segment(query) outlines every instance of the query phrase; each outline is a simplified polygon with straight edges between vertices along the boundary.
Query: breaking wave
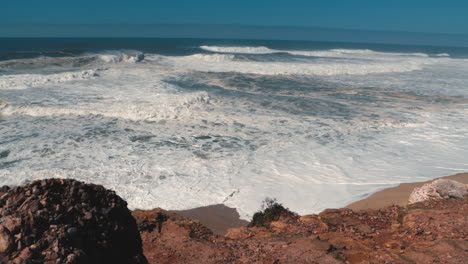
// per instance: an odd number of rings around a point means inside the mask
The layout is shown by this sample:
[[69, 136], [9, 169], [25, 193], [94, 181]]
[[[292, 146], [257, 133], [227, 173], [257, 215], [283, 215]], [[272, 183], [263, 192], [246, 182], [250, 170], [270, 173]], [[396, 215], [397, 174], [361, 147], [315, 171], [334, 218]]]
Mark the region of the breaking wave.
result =
[[103, 54], [99, 54], [98, 57], [101, 60], [107, 63], [135, 63], [140, 62], [144, 60], [145, 56], [142, 52], [138, 51], [109, 51]]
[[336, 75], [363, 75], [377, 73], [389, 73], [408, 72], [422, 69], [426, 65], [435, 62], [431, 60], [411, 59], [411, 58], [396, 60], [322, 60], [295, 62], [285, 61], [259, 61], [240, 59], [231, 54], [196, 54], [183, 57], [166, 57], [179, 69], [183, 69], [199, 71], [218, 72], [231, 72], [248, 73], [268, 75], [321, 75], [325, 76]]
[[[404, 57], [408, 56], [415, 57], [428, 58], [430, 55], [423, 53], [406, 53], [384, 52], [380, 52], [367, 49], [335, 49], [325, 50], [309, 51], [287, 50], [281, 50], [271, 49], [263, 46], [257, 47], [233, 47], [211, 46], [200, 46], [201, 49], [213, 52], [224, 53], [254, 54], [266, 54], [283, 53], [287, 53], [291, 55], [306, 56], [316, 57], [353, 58], [361, 58], [364, 56], [362, 55], [369, 56], [396, 57]], [[447, 54], [437, 54], [440, 56], [450, 56]]]
[[[245, 42], [237, 41], [239, 47], [201, 46], [200, 39], [189, 45], [186, 41], [172, 40], [174, 44], [167, 48], [167, 42], [152, 48], [154, 54], [130, 50], [112, 50], [98, 52], [84, 48], [83, 52], [9, 57], [0, 63], [0, 152], [8, 151], [9, 155], [0, 159], [0, 176], [3, 184], [19, 184], [27, 180], [49, 177], [69, 177], [101, 184], [114, 190], [128, 201], [131, 208], [152, 208], [156, 205], [169, 209], [181, 209], [220, 203], [240, 209], [242, 217], [247, 218], [254, 213], [265, 196], [274, 196], [301, 214], [315, 212], [332, 207], [341, 207], [389, 185], [407, 181], [419, 181], [468, 170], [466, 161], [468, 132], [466, 124], [468, 60], [449, 49], [436, 49], [440, 54], [413, 53], [428, 51], [424, 48], [397, 48], [403, 52], [381, 52], [363, 48], [357, 49], [296, 50], [306, 44], [281, 44], [285, 48], [271, 49], [275, 43], [266, 41], [257, 47], [240, 46]], [[143, 41], [139, 47], [149, 50], [147, 41]]]
[[201, 49], [214, 52], [225, 53], [233, 53], [254, 54], [267, 54], [280, 52], [281, 51], [274, 50], [263, 46], [255, 47], [231, 47], [211, 46], [200, 46]]
[[4, 61], [0, 61], [0, 71], [17, 71], [46, 70], [61, 69], [59, 70], [78, 68], [89, 66], [99, 66], [103, 64], [128, 63], [137, 63], [144, 60], [145, 56], [142, 52], [129, 50], [127, 51], [107, 51], [97, 54], [93, 53], [89, 53], [78, 56], [51, 57], [45, 56], [41, 56], [33, 58], [8, 60]]
[[192, 109], [210, 102], [210, 98], [206, 92], [201, 92], [182, 95], [161, 95], [159, 103], [143, 102], [123, 102], [119, 104], [113, 103], [107, 105], [103, 108], [96, 107], [96, 105], [88, 106], [85, 105], [81, 106], [59, 107], [45, 106], [16, 106], [10, 105], [5, 102], [0, 102], [0, 114], [9, 116], [14, 115], [22, 115], [35, 117], [54, 116], [79, 116], [83, 117], [90, 116], [101, 116], [111, 118], [117, 118], [135, 121], [154, 121], [170, 119], [178, 119], [187, 117], [192, 114]]
[[87, 80], [99, 76], [98, 71], [96, 70], [84, 70], [86, 71], [72, 72], [68, 72], [53, 74], [27, 74], [5, 75], [0, 75], [0, 89], [24, 89], [34, 87], [45, 84], [57, 84], [71, 81], [82, 80]]

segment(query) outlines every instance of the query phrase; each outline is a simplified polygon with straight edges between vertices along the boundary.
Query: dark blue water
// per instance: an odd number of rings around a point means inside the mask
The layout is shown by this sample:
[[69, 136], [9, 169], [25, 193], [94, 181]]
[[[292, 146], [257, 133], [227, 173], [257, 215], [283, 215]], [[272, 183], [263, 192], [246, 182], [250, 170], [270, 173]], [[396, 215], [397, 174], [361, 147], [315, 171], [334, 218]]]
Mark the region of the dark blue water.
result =
[[0, 60], [20, 59], [31, 58], [42, 56], [59, 57], [66, 56], [78, 56], [88, 52], [101, 52], [107, 50], [120, 50], [125, 49], [138, 50], [147, 53], [155, 53], [165, 55], [175, 55], [180, 56], [198, 53], [206, 53], [206, 51], [198, 48], [203, 45], [216, 46], [265, 46], [272, 49], [295, 50], [317, 50], [340, 49], [368, 49], [385, 52], [406, 52], [410, 53], [419, 52], [429, 54], [437, 54], [446, 53], [455, 58], [468, 58], [468, 48], [452, 47], [417, 46], [353, 43], [329, 42], [295, 41], [267, 40], [237, 40], [199, 39], [163, 39], [156, 38], [152, 39], [142, 38], [107, 38], [103, 39], [93, 38], [81, 38], [77, 39], [69, 38], [0, 38]]

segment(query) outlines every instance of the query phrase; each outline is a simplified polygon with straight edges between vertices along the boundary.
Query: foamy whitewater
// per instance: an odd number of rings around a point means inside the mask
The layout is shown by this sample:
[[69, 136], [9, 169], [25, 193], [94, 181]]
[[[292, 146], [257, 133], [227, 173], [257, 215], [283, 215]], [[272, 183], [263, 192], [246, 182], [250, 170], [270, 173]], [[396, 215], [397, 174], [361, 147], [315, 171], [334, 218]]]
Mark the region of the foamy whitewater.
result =
[[381, 189], [403, 182], [418, 181], [468, 171], [468, 53], [443, 49], [366, 46], [358, 47], [336, 44], [329, 48], [309, 43], [294, 44], [269, 42], [260, 43], [184, 41], [172, 40], [173, 44], [136, 47], [130, 45], [124, 49], [82, 49], [11, 50], [0, 52], [0, 184], [17, 185], [37, 179], [53, 177], [70, 178], [101, 184], [114, 190], [126, 200], [131, 208], [150, 208], [183, 209], [222, 203], [238, 209], [243, 218], [248, 218], [257, 210], [265, 197], [274, 197], [292, 210], [301, 214], [318, 212], [326, 208], [342, 207]]

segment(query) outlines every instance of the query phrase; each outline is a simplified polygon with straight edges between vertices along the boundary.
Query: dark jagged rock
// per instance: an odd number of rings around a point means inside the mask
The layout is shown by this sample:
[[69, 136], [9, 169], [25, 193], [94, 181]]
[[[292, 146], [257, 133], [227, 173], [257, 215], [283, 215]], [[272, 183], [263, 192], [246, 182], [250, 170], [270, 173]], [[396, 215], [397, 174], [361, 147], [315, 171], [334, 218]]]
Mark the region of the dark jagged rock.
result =
[[35, 181], [23, 186], [13, 188], [1, 187], [0, 193], [0, 263], [79, 263], [94, 264], [103, 263], [142, 264], [147, 262], [142, 252], [142, 243], [135, 221], [127, 207], [127, 203], [114, 193], [99, 185], [87, 184], [75, 180], [57, 179]]

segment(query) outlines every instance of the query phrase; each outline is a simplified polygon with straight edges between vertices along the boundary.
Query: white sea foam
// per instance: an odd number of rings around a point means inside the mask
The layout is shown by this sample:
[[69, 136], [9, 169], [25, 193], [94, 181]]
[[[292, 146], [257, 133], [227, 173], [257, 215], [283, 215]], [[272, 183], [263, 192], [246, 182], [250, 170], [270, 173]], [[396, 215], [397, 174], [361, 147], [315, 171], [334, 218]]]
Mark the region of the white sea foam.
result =
[[[287, 53], [294, 55], [320, 57], [350, 58], [363, 58], [363, 56], [397, 57], [405, 57], [409, 56], [416, 57], [430, 57], [424, 53], [407, 53], [385, 52], [379, 52], [367, 49], [339, 49], [321, 50], [311, 51], [289, 50], [280, 50], [267, 48], [262, 46], [258, 47], [254, 47], [230, 46], [222, 47], [224, 46], [200, 46], [200, 48], [209, 51], [223, 53], [257, 54]], [[438, 54], [441, 56], [450, 56], [447, 54]]]
[[[232, 113], [218, 109], [215, 114], [198, 113], [190, 119], [169, 121], [163, 124], [143, 123], [111, 122], [99, 119], [86, 121], [73, 119], [61, 119], [49, 122], [41, 134], [5, 146], [12, 150], [9, 159], [13, 161], [27, 154], [35, 158], [25, 162], [28, 168], [0, 169], [0, 176], [7, 184], [19, 184], [23, 181], [47, 177], [71, 177], [104, 185], [115, 190], [127, 200], [131, 208], [150, 208], [161, 206], [170, 209], [181, 209], [222, 202], [238, 208], [245, 219], [255, 211], [266, 196], [274, 196], [294, 210], [300, 213], [316, 212], [328, 207], [342, 206], [376, 190], [404, 181], [423, 180], [459, 169], [466, 151], [463, 147], [464, 137], [454, 138], [449, 135], [467, 135], [464, 126], [453, 127], [454, 118], [444, 124], [451, 126], [450, 130], [437, 131], [443, 116], [431, 116], [431, 123], [402, 125], [391, 121], [385, 126], [376, 127], [358, 120], [347, 125], [322, 119], [305, 121], [288, 115], [272, 116], [261, 112], [248, 117], [243, 111]], [[304, 136], [310, 133], [331, 140], [330, 144], [320, 145]], [[23, 136], [29, 136], [31, 124], [21, 123], [16, 129]], [[37, 150], [29, 149], [32, 142], [39, 144]], [[337, 141], [341, 133], [347, 137], [342, 142]], [[435, 166], [431, 163], [436, 157], [439, 162]], [[449, 169], [440, 168], [439, 164], [445, 164]], [[217, 150], [216, 139], [222, 143]], [[379, 138], [365, 139], [380, 134]], [[247, 125], [243, 129], [235, 124]], [[333, 127], [323, 127], [323, 122]], [[256, 150], [252, 152], [251, 147], [256, 146]], [[8, 130], [2, 126], [3, 133]], [[124, 129], [131, 131], [124, 134]]]
[[127, 63], [135, 63], [140, 62], [144, 60], [144, 55], [142, 52], [136, 51], [108, 51], [107, 53], [101, 54], [98, 55], [99, 59], [107, 63], [118, 63], [122, 62]]
[[200, 48], [206, 50], [215, 52], [226, 53], [233, 53], [254, 54], [267, 54], [279, 52], [279, 51], [268, 48], [263, 46], [257, 47], [231, 47], [211, 46], [200, 46]]
[[[201, 46], [200, 48], [217, 53], [196, 54], [185, 56], [147, 56], [151, 60], [165, 61], [179, 69], [216, 72], [234, 72], [273, 75], [277, 74], [330, 76], [341, 75], [361, 75], [391, 73], [401, 73], [421, 70], [432, 65], [451, 65], [459, 62], [466, 64], [466, 60], [451, 59], [447, 53], [438, 54], [432, 57], [424, 53], [382, 52], [365, 49], [338, 49], [307, 51], [293, 50], [275, 50], [263, 46], [257, 47], [243, 47]], [[251, 59], [241, 55], [256, 54], [273, 54], [276, 53], [285, 53], [307, 57], [303, 59], [289, 60], [285, 58], [272, 61], [267, 59], [263, 62], [261, 58]]]
[[220, 54], [194, 54], [186, 57], [194, 60], [210, 62], [214, 62], [218, 63], [219, 62], [225, 62], [232, 61], [236, 58], [235, 57], [234, 55]]
[[54, 69], [59, 71], [70, 70], [82, 67], [88, 67], [99, 66], [103, 64], [126, 63], [136, 63], [144, 60], [144, 55], [141, 51], [125, 50], [112, 50], [99, 53], [88, 53], [80, 56], [68, 57], [49, 57], [43, 56], [25, 59], [17, 59], [2, 61], [0, 61], [0, 70], [11, 71], [30, 71], [34, 70], [38, 71], [46, 69], [50, 70]]
[[210, 100], [208, 94], [204, 92], [195, 93], [180, 95], [169, 95], [165, 94], [157, 95], [158, 102], [151, 102], [141, 100], [137, 102], [120, 102], [108, 104], [103, 104], [101, 109], [95, 107], [97, 105], [89, 105], [62, 107], [26, 106], [14, 106], [3, 103], [3, 108], [0, 103], [0, 114], [11, 116], [14, 115], [24, 115], [34, 117], [72, 116], [86, 117], [89, 116], [98, 116], [125, 119], [135, 121], [155, 121], [167, 119], [179, 119], [189, 117], [192, 113], [191, 108], [196, 107], [197, 104], [208, 104]]
[[98, 71], [94, 70], [86, 70], [84, 71], [72, 72], [68, 72], [52, 74], [27, 74], [5, 75], [0, 75], [0, 89], [24, 89], [38, 86], [46, 84], [55, 84], [78, 80], [87, 80], [99, 76]]
[[[238, 208], [245, 219], [251, 216], [266, 196], [275, 197], [291, 209], [300, 213], [313, 213], [331, 207], [341, 207], [382, 188], [402, 182], [423, 180], [467, 170], [468, 142], [466, 91], [467, 61], [444, 56], [430, 57], [419, 54], [390, 54], [364, 50], [329, 50], [315, 58], [284, 60], [281, 54], [276, 62], [256, 60], [236, 53], [268, 52], [265, 47], [255, 49], [182, 56], [147, 55], [144, 63], [138, 63], [131, 57], [105, 53], [92, 55], [99, 59], [93, 66], [107, 68], [98, 72], [85, 70], [91, 65], [80, 66], [78, 71], [49, 74], [0, 75], [0, 151], [9, 150], [9, 156], [0, 159], [0, 177], [2, 184], [21, 184], [29, 180], [51, 177], [69, 177], [100, 184], [115, 190], [128, 201], [130, 208], [152, 208], [181, 209], [221, 203]], [[17, 90], [29, 87], [41, 87], [37, 89]], [[288, 76], [271, 76], [282, 73]]]
[[307, 75], [365, 75], [375, 73], [393, 73], [414, 71], [423, 69], [424, 66], [435, 62], [434, 59], [422, 59], [418, 58], [414, 59], [409, 58], [398, 60], [354, 60], [317, 60], [313, 62], [280, 62], [256, 61], [236, 60], [235, 56], [227, 54], [196, 54], [183, 57], [166, 57], [166, 59], [175, 65], [178, 69], [182, 69], [215, 72], [231, 72], [248, 73], [272, 75], [278, 74]]

